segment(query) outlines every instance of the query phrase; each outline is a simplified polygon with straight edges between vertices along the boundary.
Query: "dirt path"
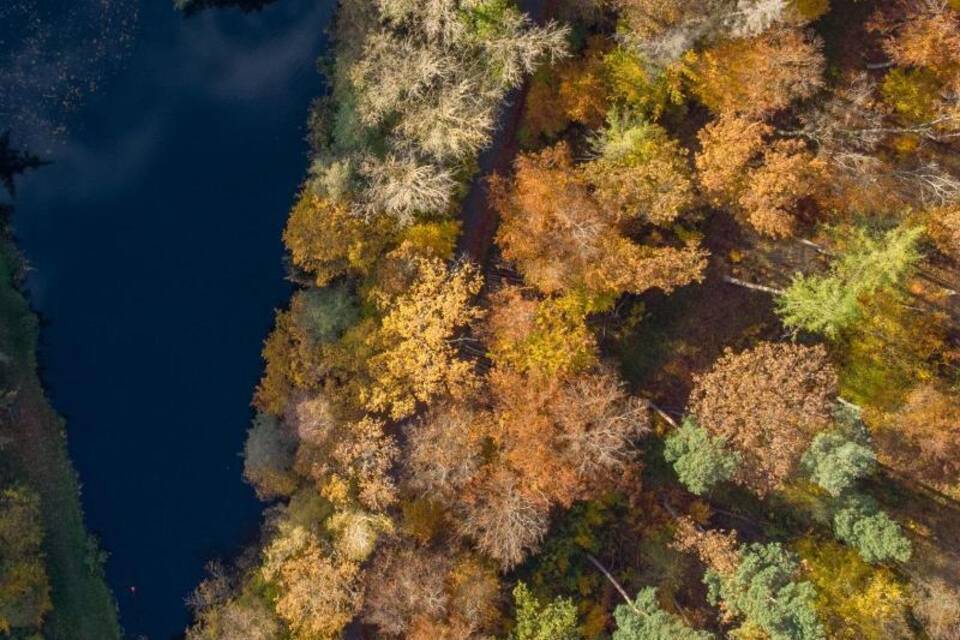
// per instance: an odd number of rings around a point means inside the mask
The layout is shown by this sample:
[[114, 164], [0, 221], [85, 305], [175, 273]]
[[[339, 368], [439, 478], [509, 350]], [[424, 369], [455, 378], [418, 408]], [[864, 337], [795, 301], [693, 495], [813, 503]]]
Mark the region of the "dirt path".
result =
[[[518, 152], [517, 133], [523, 114], [524, 105], [529, 83], [525, 83], [521, 88], [512, 92], [507, 99], [507, 106], [500, 115], [498, 126], [491, 145], [479, 158], [479, 170], [471, 185], [460, 212], [462, 231], [458, 243], [458, 253], [481, 265], [486, 262], [496, 231], [498, 216], [488, 197], [488, 179], [492, 174], [507, 175]], [[520, 9], [529, 15], [539, 24], [544, 24], [553, 0], [521, 0]]]

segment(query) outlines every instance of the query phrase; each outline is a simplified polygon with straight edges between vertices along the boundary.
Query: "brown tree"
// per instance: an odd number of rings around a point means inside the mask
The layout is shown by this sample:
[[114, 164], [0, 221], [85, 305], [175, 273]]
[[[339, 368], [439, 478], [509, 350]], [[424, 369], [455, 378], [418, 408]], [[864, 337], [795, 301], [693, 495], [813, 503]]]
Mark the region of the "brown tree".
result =
[[517, 472], [521, 480], [520, 490], [539, 502], [569, 506], [574, 500], [586, 498], [597, 488], [610, 486], [629, 472], [637, 451], [632, 441], [648, 428], [648, 418], [641, 401], [626, 394], [621, 383], [611, 371], [603, 370], [580, 374], [561, 382], [554, 380], [531, 380], [510, 370], [495, 370], [490, 377], [495, 403], [492, 437], [504, 462]]
[[881, 8], [868, 25], [883, 36], [882, 44], [887, 54], [899, 65], [907, 67], [926, 67], [937, 73], [941, 78], [960, 81], [960, 12], [946, 0], [897, 0]]
[[824, 61], [819, 40], [796, 29], [774, 29], [757, 38], [729, 40], [700, 53], [688, 55], [687, 71], [694, 93], [705, 105], [717, 114], [737, 114], [749, 117], [760, 117], [788, 106], [795, 100], [810, 97], [823, 85], [822, 77]]
[[736, 531], [705, 530], [688, 516], [682, 516], [677, 519], [673, 547], [681, 551], [695, 553], [704, 565], [715, 570], [720, 575], [730, 575], [734, 573], [741, 560], [741, 555]]
[[365, 507], [375, 511], [383, 510], [396, 500], [396, 487], [390, 472], [399, 452], [394, 438], [384, 432], [384, 423], [369, 417], [365, 417], [359, 421], [340, 424], [337, 428], [327, 432], [324, 438], [302, 443], [296, 454], [296, 468], [301, 475], [313, 478], [326, 498], [337, 504], [348, 504], [356, 500]]
[[810, 197], [823, 176], [823, 167], [805, 147], [802, 142], [795, 140], [778, 140], [765, 151], [762, 164], [750, 172], [746, 189], [737, 201], [750, 223], [757, 231], [765, 235], [778, 238], [788, 237], [795, 234], [797, 223], [796, 213], [801, 201]]
[[773, 237], [786, 237], [794, 234], [798, 222], [797, 214], [802, 204], [808, 201], [819, 191], [825, 172], [823, 162], [815, 157], [801, 141], [795, 139], [767, 142], [766, 138], [772, 134], [772, 128], [766, 124], [739, 117], [724, 116], [706, 126], [699, 134], [701, 149], [696, 158], [699, 180], [714, 206], [731, 206], [739, 218], [762, 234]]
[[903, 407], [893, 416], [888, 425], [879, 430], [878, 442], [882, 456], [901, 473], [932, 485], [949, 485], [960, 480], [960, 404], [954, 396], [929, 384], [922, 384], [910, 392]]
[[367, 585], [367, 594], [363, 616], [364, 621], [376, 625], [385, 636], [408, 638], [412, 623], [418, 618], [438, 619], [446, 613], [449, 598], [445, 586], [445, 578], [450, 566], [446, 555], [411, 547], [394, 547], [381, 549], [365, 577]]
[[563, 143], [537, 154], [524, 154], [517, 160], [515, 178], [511, 183], [496, 179], [491, 186], [493, 200], [503, 219], [496, 240], [507, 258], [516, 262], [527, 281], [547, 294], [582, 287], [597, 293], [641, 292], [651, 288], [659, 288], [669, 292], [678, 286], [700, 280], [706, 262], [704, 252], [695, 247], [647, 246], [635, 244], [625, 234], [621, 220], [632, 213], [609, 209], [600, 205], [592, 195], [587, 180], [573, 164], [569, 148]]
[[459, 403], [436, 404], [422, 416], [406, 428], [406, 444], [404, 460], [404, 470], [408, 485], [419, 496], [447, 501], [456, 496], [478, 472], [481, 462], [482, 444], [477, 435], [486, 430], [476, 425], [491, 419], [485, 413]]
[[743, 463], [738, 467], [738, 480], [760, 494], [764, 494], [778, 487], [793, 471], [815, 434], [830, 423], [832, 403], [837, 391], [837, 377], [822, 346], [808, 347], [794, 344], [762, 342], [752, 349], [737, 354], [728, 349], [707, 373], [695, 377], [690, 406], [700, 425], [715, 435], [720, 436], [743, 454]]
[[527, 554], [536, 550], [547, 532], [549, 505], [531, 499], [521, 491], [520, 480], [516, 473], [503, 465], [496, 468], [488, 468], [483, 476], [474, 481], [463, 496], [458, 508], [458, 516], [455, 525], [460, 534], [473, 540], [477, 550], [495, 560], [504, 570], [508, 570], [523, 561]]

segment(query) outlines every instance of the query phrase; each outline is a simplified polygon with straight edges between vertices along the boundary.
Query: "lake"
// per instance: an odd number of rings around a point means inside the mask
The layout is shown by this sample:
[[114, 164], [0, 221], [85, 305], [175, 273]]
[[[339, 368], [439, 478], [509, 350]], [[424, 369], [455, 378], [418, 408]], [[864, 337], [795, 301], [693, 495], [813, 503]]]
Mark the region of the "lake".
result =
[[[334, 0], [284, 0], [254, 15], [227, 9], [203, 12], [186, 20], [172, 9], [170, 0], [143, 0], [138, 7], [109, 0], [50, 2], [14, 0], [44, 20], [37, 39], [42, 47], [63, 53], [59, 68], [56, 59], [26, 70], [5, 59], [6, 117], [18, 137], [55, 162], [19, 181], [15, 234], [31, 266], [27, 289], [43, 320], [40, 359], [44, 381], [55, 408], [66, 417], [70, 451], [81, 482], [87, 523], [110, 555], [105, 569], [128, 637], [158, 640], [180, 636], [189, 619], [183, 600], [201, 579], [206, 561], [230, 557], [256, 536], [262, 507], [242, 479], [241, 449], [251, 414], [249, 400], [261, 370], [260, 348], [275, 311], [290, 295], [282, 263], [281, 231], [306, 165], [305, 121], [310, 100], [324, 90], [314, 62], [323, 51]], [[43, 95], [45, 83], [77, 81], [79, 93], [65, 88], [57, 104], [11, 104]], [[0, 44], [18, 41], [10, 19]], [[112, 27], [100, 13], [105, 8], [116, 12]]]

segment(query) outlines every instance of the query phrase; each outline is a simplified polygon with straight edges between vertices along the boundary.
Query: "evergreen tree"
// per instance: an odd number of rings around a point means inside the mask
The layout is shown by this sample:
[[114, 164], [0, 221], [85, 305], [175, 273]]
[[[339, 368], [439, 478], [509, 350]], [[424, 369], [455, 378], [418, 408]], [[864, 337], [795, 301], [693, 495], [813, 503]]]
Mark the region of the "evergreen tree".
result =
[[612, 640], [711, 640], [715, 637], [711, 633], [694, 629], [688, 626], [679, 618], [660, 609], [656, 597], [656, 589], [651, 586], [640, 591], [633, 603], [616, 607], [614, 614], [617, 626], [612, 636]]
[[869, 562], [880, 562], [891, 560], [906, 562], [912, 554], [910, 541], [904, 536], [899, 525], [880, 509], [876, 501], [867, 495], [850, 495], [843, 500], [833, 519], [834, 531], [839, 539], [857, 549], [863, 559]]
[[870, 448], [850, 439], [835, 431], [818, 433], [800, 462], [813, 481], [834, 496], [838, 496], [860, 478], [864, 477], [872, 471], [876, 463], [876, 456]]
[[754, 543], [741, 547], [741, 560], [735, 571], [729, 574], [722, 574], [710, 568], [703, 579], [708, 588], [708, 597], [713, 604], [722, 602], [726, 610], [745, 619], [746, 624], [761, 628], [771, 640], [822, 640], [825, 636], [814, 609], [815, 591], [812, 583], [795, 581], [798, 564], [796, 557], [777, 543], [760, 544]]
[[686, 417], [679, 429], [667, 436], [664, 453], [665, 459], [672, 464], [682, 484], [694, 494], [701, 495], [708, 491], [716, 484], [730, 479], [735, 472], [741, 460], [740, 454], [727, 448], [725, 438], [711, 436], [706, 430], [696, 424], [692, 418]]

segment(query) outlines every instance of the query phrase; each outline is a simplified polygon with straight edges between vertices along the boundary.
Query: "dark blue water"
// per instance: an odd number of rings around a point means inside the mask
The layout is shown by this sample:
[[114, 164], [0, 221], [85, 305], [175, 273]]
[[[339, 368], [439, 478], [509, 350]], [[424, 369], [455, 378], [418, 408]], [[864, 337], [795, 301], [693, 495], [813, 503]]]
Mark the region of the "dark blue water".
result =
[[285, 0], [249, 16], [234, 10], [209, 11], [185, 20], [171, 9], [171, 0], [143, 0], [125, 58], [65, 120], [67, 130], [51, 148], [55, 164], [26, 177], [18, 186], [16, 236], [34, 269], [28, 283], [34, 306], [43, 316], [41, 359], [44, 380], [56, 408], [67, 418], [70, 450], [81, 480], [87, 521], [110, 555], [105, 571], [120, 605], [121, 622], [129, 636], [162, 640], [181, 634], [188, 620], [184, 599], [200, 579], [207, 560], [231, 555], [256, 532], [261, 507], [242, 480], [240, 453], [250, 416], [249, 401], [261, 367], [259, 352], [274, 311], [289, 295], [282, 267], [281, 229], [305, 166], [304, 124], [310, 99], [323, 90], [314, 62], [323, 51], [333, 0]]

